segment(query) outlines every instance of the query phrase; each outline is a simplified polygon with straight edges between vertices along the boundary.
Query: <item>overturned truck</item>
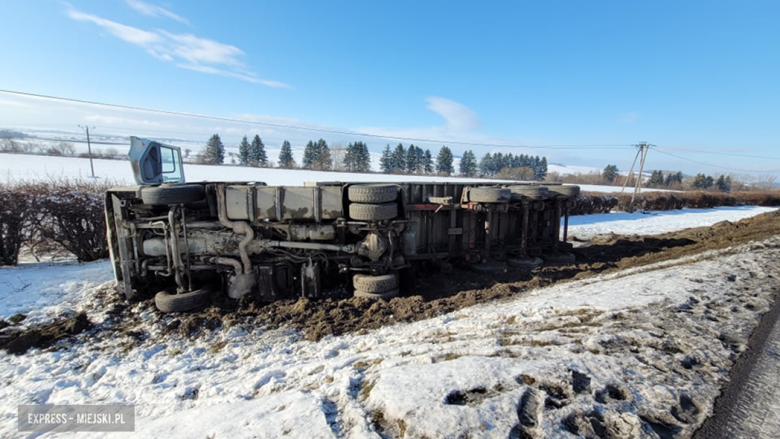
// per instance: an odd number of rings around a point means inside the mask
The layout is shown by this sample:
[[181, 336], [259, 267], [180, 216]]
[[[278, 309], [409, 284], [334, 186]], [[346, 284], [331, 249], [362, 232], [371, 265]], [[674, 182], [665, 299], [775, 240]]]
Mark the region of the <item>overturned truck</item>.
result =
[[302, 186], [269, 186], [261, 182], [185, 182], [179, 148], [154, 141], [131, 137], [130, 157], [137, 185], [111, 188], [106, 194], [106, 218], [111, 257], [118, 288], [130, 301], [154, 296], [156, 305], [162, 312], [178, 312], [200, 307], [220, 293], [229, 299], [267, 301], [300, 297], [319, 298], [351, 295], [388, 300], [400, 293], [413, 293], [415, 272], [423, 265], [449, 270], [456, 261], [480, 269], [508, 264], [516, 269], [530, 269], [544, 261], [557, 262], [573, 260], [565, 237], [569, 213], [580, 187], [569, 185], [507, 184], [460, 182], [356, 183], [328, 182], [307, 183]]

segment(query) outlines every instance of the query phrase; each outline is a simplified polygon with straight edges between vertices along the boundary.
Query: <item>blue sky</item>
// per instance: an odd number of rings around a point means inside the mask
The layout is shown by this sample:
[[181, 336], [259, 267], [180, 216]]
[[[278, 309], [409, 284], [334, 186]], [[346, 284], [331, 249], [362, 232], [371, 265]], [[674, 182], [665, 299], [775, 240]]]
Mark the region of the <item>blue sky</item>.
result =
[[374, 134], [384, 139], [192, 118], [47, 101], [0, 93], [0, 127], [75, 129], [76, 123], [96, 125], [99, 132], [206, 140], [210, 133], [219, 132], [228, 143], [258, 132], [268, 145], [322, 137], [332, 143], [364, 140], [375, 152], [400, 138], [430, 139], [437, 142], [413, 142], [436, 151], [441, 143], [449, 144], [457, 155], [470, 148], [479, 156], [502, 145], [525, 145], [537, 148], [500, 148], [505, 151], [547, 156], [551, 161], [602, 168], [610, 162], [627, 171], [636, 152], [631, 145], [646, 140], [658, 146], [648, 157], [649, 168], [714, 174], [756, 172], [780, 175], [778, 103], [780, 99], [780, 1], [510, 1], [480, 2], [432, 1], [279, 1], [235, 2], [108, 0], [39, 1], [5, 2], [0, 6], [4, 19], [0, 37], [4, 68], [0, 69], [0, 89], [300, 127]]

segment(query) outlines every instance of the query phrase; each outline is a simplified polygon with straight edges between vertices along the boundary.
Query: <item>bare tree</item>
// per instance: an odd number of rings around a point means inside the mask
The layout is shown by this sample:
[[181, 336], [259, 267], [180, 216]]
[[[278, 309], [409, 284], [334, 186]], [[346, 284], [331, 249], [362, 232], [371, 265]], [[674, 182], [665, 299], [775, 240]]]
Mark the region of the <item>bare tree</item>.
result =
[[107, 158], [115, 158], [118, 154], [118, 150], [115, 148], [111, 147], [109, 148], [108, 148], [104, 151], [103, 156]]
[[342, 143], [335, 143], [331, 148], [331, 155], [333, 162], [333, 171], [345, 171], [346, 168], [343, 162], [347, 151]]
[[51, 145], [46, 151], [46, 154], [50, 155], [61, 156], [70, 156], [75, 154], [75, 148], [73, 144], [68, 142], [60, 142], [55, 145]]
[[761, 175], [757, 177], [757, 184], [756, 182], [757, 187], [764, 191], [772, 190], [777, 177], [773, 175]]
[[732, 183], [732, 192], [746, 191], [750, 189], [750, 185], [751, 177], [749, 174], [735, 174], [733, 173], [728, 175], [730, 176]]

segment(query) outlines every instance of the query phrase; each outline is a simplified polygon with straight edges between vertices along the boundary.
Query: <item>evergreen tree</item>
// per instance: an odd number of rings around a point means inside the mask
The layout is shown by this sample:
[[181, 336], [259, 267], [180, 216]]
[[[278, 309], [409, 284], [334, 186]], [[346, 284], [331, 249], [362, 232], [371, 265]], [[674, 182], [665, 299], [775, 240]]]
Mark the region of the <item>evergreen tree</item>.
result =
[[394, 171], [403, 173], [406, 169], [406, 150], [400, 142], [396, 147], [392, 155], [392, 167]]
[[453, 156], [451, 150], [446, 146], [442, 146], [437, 157], [436, 162], [436, 169], [438, 173], [443, 174], [448, 176], [454, 173], [454, 168], [452, 164], [453, 160]]
[[218, 134], [214, 134], [208, 141], [202, 157], [204, 163], [215, 164], [220, 164], [224, 163], [225, 153], [225, 148]]
[[358, 142], [359, 146], [356, 148], [358, 172], [371, 172], [371, 156], [366, 143]]
[[350, 143], [347, 146], [345, 155], [342, 162], [345, 170], [349, 172], [355, 172], [357, 169], [357, 161], [356, 144]]
[[251, 144], [250, 151], [250, 163], [256, 166], [268, 167], [268, 159], [265, 147], [259, 135], [255, 135]]
[[479, 166], [480, 172], [484, 175], [489, 177], [495, 175], [494, 167], [495, 169], [493, 157], [491, 153], [486, 153], [480, 161]]
[[346, 153], [343, 160], [344, 167], [351, 172], [369, 172], [371, 167], [370, 162], [370, 153], [369, 153], [366, 145], [362, 142], [357, 142], [348, 144]]
[[534, 174], [534, 179], [538, 181], [542, 181], [545, 179], [547, 172], [547, 162], [546, 157], [542, 157], [536, 156], [532, 167]]
[[604, 179], [605, 180], [610, 183], [613, 183], [617, 177], [619, 171], [616, 165], [607, 165], [603, 171], [602, 175]]
[[318, 160], [316, 169], [321, 170], [332, 170], [332, 158], [329, 147], [324, 139], [319, 139], [316, 145], [316, 147], [318, 154]]
[[542, 157], [542, 159], [540, 165], [540, 169], [539, 174], [537, 174], [541, 177], [537, 179], [539, 180], [543, 180], [545, 179], [548, 172], [548, 162], [546, 158], [547, 157]]
[[417, 173], [419, 165], [417, 161], [417, 157], [416, 148], [413, 144], [410, 144], [406, 154], [405, 167], [407, 173]]
[[302, 166], [307, 169], [320, 170], [332, 170], [332, 159], [329, 147], [324, 139], [320, 139], [316, 142], [310, 141], [305, 146]]
[[282, 144], [278, 160], [279, 162], [279, 167], [284, 168], [290, 169], [295, 167], [296, 165], [292, 152], [291, 148], [291, 144], [286, 140]]
[[711, 176], [707, 176], [701, 173], [696, 175], [693, 181], [692, 186], [697, 189], [705, 190], [713, 186], [715, 180]]
[[430, 151], [430, 149], [426, 149], [424, 153], [423, 167], [426, 174], [432, 174], [434, 171], [433, 160], [432, 155]]
[[731, 188], [731, 181], [730, 177], [724, 177], [724, 175], [720, 175], [716, 181], [715, 182], [715, 186], [719, 191], [724, 192], [730, 192]]
[[380, 170], [385, 173], [390, 173], [393, 169], [393, 160], [392, 155], [389, 143], [384, 150], [380, 159]]
[[681, 184], [683, 179], [683, 175], [682, 172], [678, 171], [677, 173], [671, 173], [666, 176], [666, 178], [664, 182], [665, 186], [671, 188]]
[[302, 167], [305, 169], [313, 169], [314, 164], [319, 158], [314, 142], [310, 140], [305, 146], [302, 161]]
[[244, 136], [239, 146], [239, 151], [238, 155], [239, 159], [239, 164], [246, 166], [245, 165], [249, 164], [250, 146], [246, 136]]
[[463, 154], [460, 162], [459, 169], [460, 174], [464, 176], [469, 177], [473, 176], [477, 171], [477, 165], [476, 158], [474, 154], [471, 150], [466, 150]]
[[662, 187], [664, 183], [664, 176], [662, 171], [660, 170], [656, 170], [651, 173], [651, 176], [648, 182], [648, 186], [651, 187]]

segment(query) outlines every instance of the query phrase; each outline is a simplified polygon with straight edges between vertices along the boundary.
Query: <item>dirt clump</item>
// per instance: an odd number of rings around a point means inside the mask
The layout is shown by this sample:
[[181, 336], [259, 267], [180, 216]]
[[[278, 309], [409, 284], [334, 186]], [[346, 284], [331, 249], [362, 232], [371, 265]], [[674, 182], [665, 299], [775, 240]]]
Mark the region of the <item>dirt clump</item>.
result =
[[62, 340], [92, 328], [92, 324], [85, 313], [79, 313], [72, 317], [60, 319], [49, 323], [29, 328], [17, 329], [12, 329], [3, 333], [0, 339], [0, 349], [6, 350], [9, 353], [18, 355], [24, 353], [31, 348], [47, 348]]

